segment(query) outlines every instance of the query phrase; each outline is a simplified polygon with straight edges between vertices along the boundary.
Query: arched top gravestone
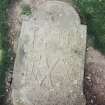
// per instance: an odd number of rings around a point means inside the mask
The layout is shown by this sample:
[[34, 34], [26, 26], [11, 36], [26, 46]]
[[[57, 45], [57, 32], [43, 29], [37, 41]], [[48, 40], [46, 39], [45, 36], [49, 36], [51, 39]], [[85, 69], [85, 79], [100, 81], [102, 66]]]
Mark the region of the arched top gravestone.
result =
[[85, 50], [86, 44], [86, 26], [80, 24], [80, 20], [78, 15], [75, 10], [72, 6], [66, 3], [58, 1], [47, 1], [39, 6], [34, 12], [32, 17], [23, 20], [23, 22], [20, 36], [18, 46], [15, 63], [13, 76], [12, 93], [13, 104], [16, 105], [85, 105], [85, 100], [83, 94], [83, 87], [84, 65]]

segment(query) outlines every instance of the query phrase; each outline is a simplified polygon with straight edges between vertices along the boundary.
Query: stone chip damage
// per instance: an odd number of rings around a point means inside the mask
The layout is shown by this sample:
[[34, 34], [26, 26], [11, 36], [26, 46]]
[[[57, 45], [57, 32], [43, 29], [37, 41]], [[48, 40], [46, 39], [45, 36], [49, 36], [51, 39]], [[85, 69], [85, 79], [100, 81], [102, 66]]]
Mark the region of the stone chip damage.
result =
[[85, 99], [83, 93], [83, 88], [84, 66], [85, 53], [86, 43], [86, 26], [80, 24], [80, 19], [77, 13], [73, 7], [69, 4], [65, 2], [61, 1], [46, 1], [38, 6], [36, 10], [34, 11], [33, 12], [31, 16], [25, 16], [22, 23], [21, 33], [19, 39], [15, 62], [13, 77], [12, 89], [12, 93], [11, 97], [13, 101], [13, 105], [85, 105]]

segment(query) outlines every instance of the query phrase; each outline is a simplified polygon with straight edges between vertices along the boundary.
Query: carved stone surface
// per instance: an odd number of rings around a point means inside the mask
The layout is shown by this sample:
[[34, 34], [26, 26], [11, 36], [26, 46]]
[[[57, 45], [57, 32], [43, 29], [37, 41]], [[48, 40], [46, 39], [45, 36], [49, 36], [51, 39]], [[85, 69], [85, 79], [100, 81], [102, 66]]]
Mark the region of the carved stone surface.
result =
[[72, 6], [66, 3], [58, 1], [47, 1], [39, 6], [32, 17], [26, 17], [23, 21], [21, 32], [18, 45], [17, 54], [15, 62], [13, 77], [12, 91], [12, 95], [13, 103], [15, 105], [85, 105], [85, 101], [83, 93], [83, 87], [84, 65], [85, 50], [86, 44], [86, 26], [80, 24], [80, 20], [78, 15]]

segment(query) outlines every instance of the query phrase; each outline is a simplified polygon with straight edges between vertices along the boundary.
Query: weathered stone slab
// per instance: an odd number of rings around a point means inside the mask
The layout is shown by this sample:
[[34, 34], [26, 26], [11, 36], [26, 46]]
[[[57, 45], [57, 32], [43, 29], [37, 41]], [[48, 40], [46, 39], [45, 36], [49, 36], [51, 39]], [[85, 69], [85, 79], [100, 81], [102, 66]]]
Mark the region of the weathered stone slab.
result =
[[83, 87], [84, 65], [85, 50], [86, 44], [86, 26], [80, 24], [80, 20], [78, 15], [72, 6], [66, 3], [58, 1], [47, 1], [39, 6], [35, 12], [35, 15], [30, 18], [27, 17], [23, 22], [20, 36], [19, 41], [15, 63], [13, 78], [12, 94], [13, 102], [14, 105], [85, 105], [85, 100], [83, 94]]

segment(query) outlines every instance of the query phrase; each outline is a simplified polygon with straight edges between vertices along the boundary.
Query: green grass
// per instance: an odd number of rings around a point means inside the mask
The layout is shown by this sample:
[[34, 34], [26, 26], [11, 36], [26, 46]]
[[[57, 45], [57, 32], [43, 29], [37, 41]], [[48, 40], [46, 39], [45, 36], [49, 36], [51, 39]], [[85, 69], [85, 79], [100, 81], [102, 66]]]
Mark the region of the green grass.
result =
[[10, 0], [0, 0], [0, 97], [4, 95], [5, 93], [5, 82], [6, 72], [7, 72], [9, 67], [11, 63], [11, 60], [10, 59], [12, 55], [12, 50], [9, 50], [9, 46], [10, 47], [8, 34], [9, 30], [8, 23], [8, 14], [7, 16], [8, 9], [10, 2]]
[[80, 10], [80, 15], [83, 21], [85, 20], [86, 24], [87, 24], [88, 34], [88, 35], [94, 39], [94, 47], [98, 49], [102, 52], [105, 53], [105, 0], [75, 0], [76, 5], [77, 5]]

